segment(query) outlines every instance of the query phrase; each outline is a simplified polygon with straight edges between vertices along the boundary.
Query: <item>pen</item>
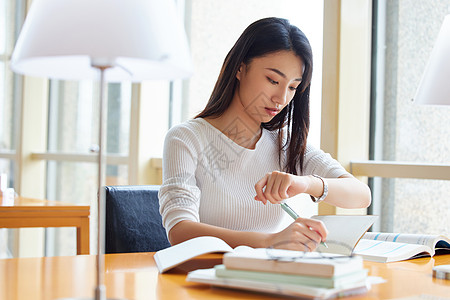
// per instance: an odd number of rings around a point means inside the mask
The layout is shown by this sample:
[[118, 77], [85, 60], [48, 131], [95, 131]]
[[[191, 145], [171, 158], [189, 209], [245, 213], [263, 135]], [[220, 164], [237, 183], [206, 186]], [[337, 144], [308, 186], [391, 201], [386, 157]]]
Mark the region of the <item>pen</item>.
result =
[[[295, 220], [300, 217], [287, 203], [282, 203], [280, 204], [283, 210], [288, 214]], [[322, 242], [323, 245], [327, 248], [328, 248], [327, 244], [324, 242]]]

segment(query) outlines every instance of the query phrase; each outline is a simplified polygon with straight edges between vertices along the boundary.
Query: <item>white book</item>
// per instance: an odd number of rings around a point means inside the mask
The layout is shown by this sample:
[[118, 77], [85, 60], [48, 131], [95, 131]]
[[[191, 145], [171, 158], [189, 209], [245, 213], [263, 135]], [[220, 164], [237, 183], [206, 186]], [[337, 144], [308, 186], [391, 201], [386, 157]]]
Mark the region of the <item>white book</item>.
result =
[[354, 253], [361, 256], [366, 260], [378, 262], [392, 262], [406, 260], [419, 257], [428, 256], [434, 256], [437, 251], [443, 251], [450, 252], [450, 239], [444, 236], [440, 235], [403, 234], [395, 233], [388, 233], [370, 232], [365, 234], [356, 246], [354, 250]]
[[[361, 257], [357, 256], [342, 259], [342, 255], [328, 253], [324, 254], [320, 254], [316, 252], [312, 252], [304, 253], [303, 257], [292, 260], [290, 259], [298, 256], [298, 252], [289, 250], [275, 249], [269, 252], [264, 248], [250, 249], [252, 250], [225, 253], [223, 259], [223, 263], [227, 269], [238, 270], [256, 271], [309, 276], [329, 277], [340, 276], [362, 270], [363, 268], [363, 261]], [[277, 259], [272, 258], [277, 256]]]
[[220, 278], [215, 275], [215, 268], [210, 269], [201, 269], [189, 272], [186, 281], [209, 284], [221, 287], [246, 290], [269, 293], [279, 295], [293, 296], [310, 299], [327, 299], [348, 296], [365, 293], [367, 292], [369, 288], [365, 280], [359, 281], [344, 289], [332, 288], [322, 288], [296, 284], [290, 284], [271, 282], [267, 282], [244, 279], [230, 278]]
[[[358, 242], [373, 224], [377, 220], [378, 216], [370, 215], [320, 215], [318, 216], [312, 216], [313, 219], [321, 220], [325, 224], [328, 231], [327, 239], [327, 243], [328, 248], [322, 244], [317, 248], [318, 251], [326, 253], [332, 253], [346, 255], [350, 255], [353, 249], [357, 244]], [[337, 242], [339, 243], [332, 243]]]
[[223, 265], [215, 265], [216, 277], [225, 278], [247, 279], [251, 280], [275, 283], [275, 282], [282, 283], [328, 288], [338, 288], [345, 289], [343, 288], [353, 287], [355, 282], [359, 282], [367, 278], [368, 270], [364, 269], [338, 276], [326, 277], [315, 276], [295, 275], [271, 272], [248, 271], [244, 270], [228, 269]]

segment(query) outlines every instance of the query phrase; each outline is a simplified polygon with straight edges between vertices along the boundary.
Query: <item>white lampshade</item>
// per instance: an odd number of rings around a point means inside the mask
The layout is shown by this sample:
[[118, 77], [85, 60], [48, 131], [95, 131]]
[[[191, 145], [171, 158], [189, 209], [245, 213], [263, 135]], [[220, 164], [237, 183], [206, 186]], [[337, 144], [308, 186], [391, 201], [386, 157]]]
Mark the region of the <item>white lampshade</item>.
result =
[[22, 29], [11, 59], [11, 69], [18, 73], [35, 76], [70, 80], [89, 79], [98, 79], [98, 71], [90, 65], [111, 66], [105, 74], [105, 80], [115, 82], [124, 80], [139, 81], [147, 79], [171, 79], [189, 77], [192, 71], [191, 60], [185, 34], [175, 10], [173, 0], [34, 0]]
[[450, 15], [447, 15], [445, 18], [434, 47], [414, 99], [419, 104], [450, 105]]

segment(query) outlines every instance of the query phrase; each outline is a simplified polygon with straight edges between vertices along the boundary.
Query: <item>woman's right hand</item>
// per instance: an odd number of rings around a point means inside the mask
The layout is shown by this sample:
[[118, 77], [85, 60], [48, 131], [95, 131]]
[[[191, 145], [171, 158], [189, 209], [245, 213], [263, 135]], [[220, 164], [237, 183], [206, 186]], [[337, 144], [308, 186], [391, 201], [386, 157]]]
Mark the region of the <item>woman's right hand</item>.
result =
[[[283, 230], [277, 233], [271, 234], [268, 242], [269, 246], [280, 245], [275, 248], [288, 248], [291, 250], [298, 250], [305, 251], [305, 246], [307, 247], [306, 251], [314, 251], [321, 242], [325, 242], [328, 232], [323, 222], [319, 220], [304, 218], [297, 218], [293, 223]], [[298, 245], [298, 249], [292, 249], [292, 245]]]

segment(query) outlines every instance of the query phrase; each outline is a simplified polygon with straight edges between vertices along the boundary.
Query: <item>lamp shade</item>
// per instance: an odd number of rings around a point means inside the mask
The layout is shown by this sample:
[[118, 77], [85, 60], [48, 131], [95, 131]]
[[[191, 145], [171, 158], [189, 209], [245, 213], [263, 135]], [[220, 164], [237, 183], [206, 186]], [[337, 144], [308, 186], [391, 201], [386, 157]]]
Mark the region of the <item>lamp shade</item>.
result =
[[91, 66], [110, 66], [104, 77], [106, 81], [115, 82], [124, 80], [139, 81], [150, 79], [171, 79], [189, 77], [193, 71], [185, 33], [177, 16], [173, 0], [34, 0], [26, 19], [11, 58], [11, 69], [15, 72], [32, 76], [71, 80], [90, 79], [98, 79], [98, 71]]
[[445, 18], [429, 60], [414, 99], [419, 104], [450, 105], [450, 15], [447, 15]]

